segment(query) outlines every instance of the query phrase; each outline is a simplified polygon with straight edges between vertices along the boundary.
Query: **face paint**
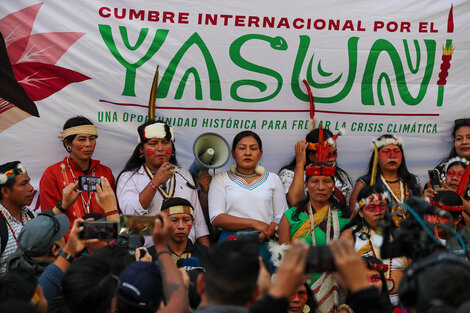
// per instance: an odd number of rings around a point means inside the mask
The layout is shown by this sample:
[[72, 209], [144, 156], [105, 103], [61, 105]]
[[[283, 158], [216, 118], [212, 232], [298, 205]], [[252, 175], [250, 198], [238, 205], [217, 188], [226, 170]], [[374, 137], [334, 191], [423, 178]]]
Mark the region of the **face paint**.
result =
[[379, 275], [375, 275], [368, 278], [370, 284], [377, 283], [381, 281], [381, 279]]
[[391, 158], [395, 157], [396, 158], [401, 156], [402, 154], [401, 150], [398, 148], [394, 149], [383, 149], [379, 151], [379, 156], [385, 158]]
[[290, 301], [293, 301], [298, 300], [302, 302], [307, 302], [308, 298], [308, 296], [305, 291], [298, 291], [300, 292], [296, 292], [290, 299]]
[[78, 145], [77, 147], [78, 151], [82, 151], [84, 147], [84, 145]]
[[167, 155], [171, 155], [172, 153], [172, 147], [167, 147], [165, 148], [165, 152]]
[[463, 174], [463, 172], [458, 172], [451, 170], [450, 169], [447, 173], [447, 177], [450, 179], [451, 178], [456, 178], [460, 180], [462, 178]]
[[336, 158], [337, 156], [337, 150], [333, 150], [335, 151], [330, 152], [327, 157], [327, 159], [329, 159]]
[[149, 157], [153, 155], [154, 155], [155, 151], [152, 149], [150, 148], [146, 150], [146, 154], [148, 158]]
[[382, 202], [375, 204], [370, 204], [364, 207], [363, 209], [365, 212], [374, 213], [381, 213], [386, 211], [387, 207], [388, 207], [387, 202], [383, 201]]

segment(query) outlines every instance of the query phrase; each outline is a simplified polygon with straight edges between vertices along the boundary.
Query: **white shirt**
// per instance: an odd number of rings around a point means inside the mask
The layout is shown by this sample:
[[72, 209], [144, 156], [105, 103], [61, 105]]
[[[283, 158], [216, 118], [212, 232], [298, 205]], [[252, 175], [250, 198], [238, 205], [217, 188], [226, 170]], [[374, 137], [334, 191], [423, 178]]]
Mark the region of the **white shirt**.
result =
[[[142, 165], [136, 172], [132, 171], [124, 172], [119, 179], [116, 190], [116, 194], [119, 204], [121, 210], [124, 215], [137, 215], [154, 214], [160, 211], [163, 200], [161, 194], [157, 191], [148, 208], [144, 209], [139, 200], [139, 193], [149, 184], [150, 180]], [[192, 204], [194, 211], [194, 223], [190, 233], [189, 238], [194, 241], [198, 238], [209, 235], [209, 233], [198, 198], [197, 190], [189, 188], [186, 184], [186, 182], [179, 174], [185, 177], [190, 183], [194, 184], [193, 180], [189, 172], [181, 167], [176, 166], [175, 183], [175, 191], [173, 197], [178, 197], [186, 199]], [[150, 236], [145, 236], [145, 246], [148, 247], [154, 245]], [[166, 184], [169, 191], [169, 179]]]
[[279, 223], [283, 213], [288, 209], [284, 191], [282, 184], [279, 178], [276, 174], [269, 172], [264, 174], [249, 185], [241, 178], [229, 172], [222, 173], [217, 173], [212, 180], [209, 191], [209, 212], [211, 221], [220, 214], [225, 213], [237, 217], [254, 219], [269, 224], [273, 222]]

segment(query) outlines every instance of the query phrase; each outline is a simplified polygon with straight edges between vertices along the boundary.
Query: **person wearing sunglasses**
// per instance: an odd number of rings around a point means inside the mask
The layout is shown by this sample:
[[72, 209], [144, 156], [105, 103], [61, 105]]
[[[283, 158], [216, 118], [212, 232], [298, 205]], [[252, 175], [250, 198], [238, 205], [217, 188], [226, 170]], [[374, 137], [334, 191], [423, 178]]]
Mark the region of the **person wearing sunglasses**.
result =
[[340, 236], [354, 244], [354, 249], [359, 256], [372, 256], [383, 261], [383, 263], [388, 265], [388, 270], [385, 274], [388, 289], [390, 296], [390, 300], [394, 306], [398, 304], [398, 285], [403, 276], [405, 267], [407, 266], [407, 261], [404, 257], [388, 259], [382, 259], [380, 252], [380, 248], [374, 244], [376, 235], [375, 231], [378, 223], [384, 219], [385, 214], [388, 210], [388, 206], [391, 201], [389, 194], [384, 191], [380, 186], [374, 185], [366, 185], [360, 191], [357, 198], [358, 200], [355, 208], [357, 213], [348, 225], [346, 225]]

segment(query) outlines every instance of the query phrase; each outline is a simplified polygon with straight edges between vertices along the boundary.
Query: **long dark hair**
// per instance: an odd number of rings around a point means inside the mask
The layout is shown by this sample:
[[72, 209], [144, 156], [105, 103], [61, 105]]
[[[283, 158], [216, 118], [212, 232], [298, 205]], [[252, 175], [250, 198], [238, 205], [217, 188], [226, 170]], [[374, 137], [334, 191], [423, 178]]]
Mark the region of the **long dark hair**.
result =
[[[348, 174], [336, 164], [336, 169], [335, 178], [339, 180], [343, 183], [348, 183], [352, 185], [352, 182]], [[312, 143], [318, 143], [319, 139], [319, 127], [309, 132], [306, 136], [305, 141]], [[288, 169], [289, 170], [294, 171], [296, 166], [296, 159], [294, 154], [294, 156], [290, 163], [282, 167], [280, 171], [284, 169]], [[333, 133], [328, 129], [323, 129], [323, 140], [333, 137]], [[307, 160], [306, 164], [310, 163], [308, 154], [313, 151], [309, 150], [306, 150], [306, 160]], [[347, 182], [343, 180], [343, 176], [348, 180]]]
[[[411, 190], [414, 195], [420, 194], [418, 183], [416, 177], [411, 173], [409, 171], [406, 164], [405, 156], [403, 148], [401, 145], [397, 145], [401, 151], [402, 155], [402, 160], [400, 165], [398, 169], [398, 177], [403, 180], [407, 187]], [[374, 152], [371, 155], [368, 168], [367, 176], [371, 177], [373, 168]], [[397, 138], [390, 134], [385, 134], [376, 139], [378, 141], [384, 139], [390, 139]], [[382, 172], [378, 164], [376, 175], [376, 181], [380, 181], [380, 176]], [[383, 147], [378, 150], [380, 151]]]
[[[131, 156], [126, 163], [123, 169], [119, 174], [116, 180], [116, 187], [121, 175], [125, 172], [132, 171], [137, 172], [138, 169], [145, 163], [145, 159], [144, 155], [140, 151], [144, 144], [149, 139], [145, 140], [142, 134], [145, 127], [152, 124], [159, 123], [165, 124], [165, 127], [168, 133], [169, 131], [169, 125], [162, 121], [151, 121], [149, 120], [139, 126], [137, 130], [140, 138], [141, 138], [141, 142], [137, 145], [133, 152]], [[172, 148], [173, 153], [169, 161], [171, 163], [175, 165], [179, 165], [176, 158], [176, 153], [175, 146], [173, 142], [171, 142]]]
[[[356, 233], [361, 231], [364, 226], [366, 227], [370, 227], [366, 220], [362, 218], [359, 214], [356, 214], [352, 220], [343, 228], [342, 232], [346, 230], [347, 229], [355, 227], [352, 232], [352, 235], [355, 241], [355, 235]], [[372, 186], [368, 185], [364, 185], [359, 192], [357, 197], [357, 201], [359, 201], [372, 195], [373, 194], [379, 193], [380, 194], [384, 193], [384, 191], [381, 187], [376, 185]]]
[[470, 126], [470, 119], [468, 118], [464, 118], [462, 119], [458, 119], [454, 121], [454, 126], [452, 130], [452, 137], [453, 141], [452, 143], [452, 147], [450, 151], [449, 156], [446, 158], [449, 159], [458, 156], [456, 151], [454, 143], [455, 143], [455, 139], [456, 131], [460, 128], [464, 126]]
[[[307, 210], [308, 204], [310, 200], [310, 196], [308, 192], [306, 192], [306, 197], [295, 205], [296, 210], [292, 216], [293, 220], [298, 221], [299, 221], [299, 214], [303, 212], [307, 212]], [[333, 193], [332, 191], [330, 198], [329, 196], [328, 202], [332, 208], [335, 208], [343, 212], [347, 211], [347, 210], [346, 206], [342, 204], [337, 200], [334, 197]], [[325, 163], [315, 163], [308, 165], [311, 166], [318, 166], [327, 167], [329, 166]], [[309, 178], [313, 175], [307, 175], [305, 181], [308, 182]], [[333, 183], [334, 181], [334, 176], [330, 176], [333, 178]]]

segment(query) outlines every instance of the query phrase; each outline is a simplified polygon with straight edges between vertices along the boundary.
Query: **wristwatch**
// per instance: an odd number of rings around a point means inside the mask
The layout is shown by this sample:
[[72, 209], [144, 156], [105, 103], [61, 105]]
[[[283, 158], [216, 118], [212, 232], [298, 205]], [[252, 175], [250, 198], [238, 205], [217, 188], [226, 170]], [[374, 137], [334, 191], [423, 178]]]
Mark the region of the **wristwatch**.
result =
[[72, 263], [74, 261], [74, 257], [69, 253], [66, 252], [62, 250], [61, 249], [58, 253], [58, 256], [62, 256], [64, 258], [70, 263]]
[[62, 199], [61, 199], [57, 202], [56, 207], [60, 212], [65, 213], [68, 211], [62, 207]]

